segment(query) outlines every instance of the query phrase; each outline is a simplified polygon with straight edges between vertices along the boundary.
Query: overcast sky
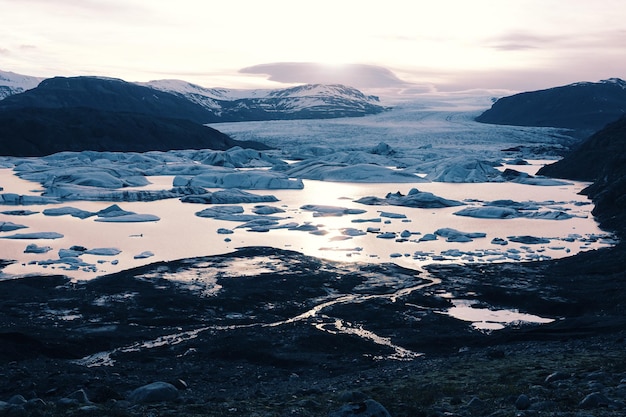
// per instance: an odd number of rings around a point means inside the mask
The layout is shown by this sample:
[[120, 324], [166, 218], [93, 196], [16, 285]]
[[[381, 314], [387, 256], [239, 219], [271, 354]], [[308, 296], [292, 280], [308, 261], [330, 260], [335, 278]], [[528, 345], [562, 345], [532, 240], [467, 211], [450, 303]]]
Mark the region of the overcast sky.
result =
[[453, 91], [471, 89], [498, 89], [524, 91], [583, 81], [593, 81], [613, 77], [626, 78], [626, 1], [620, 0], [314, 0], [0, 0], [0, 70], [38, 76], [102, 75], [137, 81], [160, 79], [182, 79], [208, 87], [277, 87], [295, 83], [343, 83], [366, 89], [392, 88], [398, 91]]

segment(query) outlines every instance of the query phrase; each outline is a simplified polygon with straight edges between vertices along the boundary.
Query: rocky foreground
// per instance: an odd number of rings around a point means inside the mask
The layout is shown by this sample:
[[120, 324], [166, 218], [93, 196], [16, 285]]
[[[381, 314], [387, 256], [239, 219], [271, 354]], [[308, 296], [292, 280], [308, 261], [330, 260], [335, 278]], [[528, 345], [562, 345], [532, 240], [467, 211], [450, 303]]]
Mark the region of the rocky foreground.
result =
[[[156, 264], [76, 284], [63, 277], [34, 277], [0, 282], [0, 319], [2, 323], [0, 409], [5, 415], [188, 416], [325, 416], [543, 416], [617, 416], [626, 414], [626, 321], [623, 317], [623, 246], [591, 252], [557, 262], [461, 266], [434, 266], [421, 273], [391, 265], [356, 265], [325, 262], [293, 252], [264, 248], [249, 248], [225, 255]], [[512, 327], [488, 334], [445, 314], [453, 299], [475, 299], [477, 307], [512, 308], [557, 319], [551, 324]]]

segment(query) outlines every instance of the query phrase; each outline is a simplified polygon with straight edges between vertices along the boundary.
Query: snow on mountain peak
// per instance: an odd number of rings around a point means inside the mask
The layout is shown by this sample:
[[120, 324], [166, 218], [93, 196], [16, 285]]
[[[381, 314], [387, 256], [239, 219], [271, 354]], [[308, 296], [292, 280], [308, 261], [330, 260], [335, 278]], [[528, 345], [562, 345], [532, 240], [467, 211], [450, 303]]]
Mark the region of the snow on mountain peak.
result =
[[37, 87], [44, 78], [35, 77], [17, 74], [12, 72], [0, 71], [0, 100], [1, 100], [11, 95], [20, 93]]

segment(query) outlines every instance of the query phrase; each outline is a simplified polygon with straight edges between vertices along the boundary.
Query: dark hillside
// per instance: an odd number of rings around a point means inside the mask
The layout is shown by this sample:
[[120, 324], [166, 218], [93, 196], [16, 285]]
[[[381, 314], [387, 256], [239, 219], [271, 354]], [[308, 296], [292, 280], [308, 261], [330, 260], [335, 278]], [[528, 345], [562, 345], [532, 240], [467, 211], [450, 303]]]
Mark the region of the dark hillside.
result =
[[184, 98], [165, 92], [116, 79], [93, 77], [55, 77], [41, 82], [38, 87], [6, 98], [0, 102], [0, 110], [12, 110], [26, 108], [47, 108], [51, 109], [68, 108], [87, 108], [105, 111], [123, 112], [143, 114], [158, 117], [189, 120], [198, 123], [208, 123], [216, 120], [212, 114], [201, 106]]
[[584, 82], [542, 90], [522, 93], [501, 98], [494, 103], [491, 108], [475, 119], [480, 122], [494, 124], [529, 126], [556, 127], [574, 129], [576, 136], [585, 137], [598, 130], [626, 113], [626, 82], [620, 79], [602, 80], [597, 83]]
[[540, 170], [538, 174], [553, 177], [585, 181], [595, 182], [584, 191], [594, 202], [596, 206], [593, 213], [599, 220], [603, 227], [616, 230], [623, 236], [626, 231], [626, 116], [615, 121], [593, 135], [563, 159]]
[[205, 149], [224, 150], [236, 146], [258, 149], [269, 149], [261, 143], [245, 142], [237, 141], [214, 129], [187, 120], [162, 118], [136, 113], [115, 112], [83, 108], [24, 108], [24, 109], [0, 111], [0, 155], [11, 156], [42, 156], [64, 151], [81, 151], [85, 150], [125, 152], [142, 152], [154, 150], [164, 151], [178, 149]]

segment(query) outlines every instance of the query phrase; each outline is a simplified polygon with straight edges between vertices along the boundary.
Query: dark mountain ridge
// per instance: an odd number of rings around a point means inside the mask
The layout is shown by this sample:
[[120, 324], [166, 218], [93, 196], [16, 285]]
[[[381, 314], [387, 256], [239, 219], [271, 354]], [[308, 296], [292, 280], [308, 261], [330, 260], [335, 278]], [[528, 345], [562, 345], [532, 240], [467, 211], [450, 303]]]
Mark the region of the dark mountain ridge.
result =
[[58, 77], [42, 81], [36, 88], [8, 97], [0, 102], [0, 154], [8, 156], [42, 156], [64, 151], [81, 151], [85, 150], [130, 152], [161, 151], [185, 149], [208, 149], [223, 150], [236, 146], [259, 149], [269, 149], [261, 143], [237, 141], [214, 129], [202, 125], [210, 120], [211, 113], [195, 103], [175, 95], [115, 79], [91, 77], [80, 77], [66, 78]]
[[50, 109], [71, 108], [87, 108], [97, 110], [133, 113], [141, 114], [172, 119], [184, 119], [199, 123], [208, 123], [214, 120], [214, 115], [201, 106], [188, 100], [169, 93], [123, 81], [119, 79], [96, 77], [84, 77], [56, 77], [44, 80], [35, 88], [6, 98], [0, 102], [0, 110], [12, 110], [26, 108], [46, 108]]
[[603, 129], [595, 133], [564, 158], [556, 163], [543, 167], [537, 174], [553, 177], [594, 182], [582, 192], [588, 196], [595, 202], [595, 207], [592, 213], [598, 218], [602, 227], [612, 230], [616, 230], [622, 237], [626, 236], [626, 115], [614, 122], [609, 124]]
[[594, 83], [590, 82], [583, 82], [542, 90], [521, 93], [498, 99], [490, 108], [475, 119], [483, 123], [525, 126], [558, 127], [572, 129], [575, 136], [584, 138], [626, 113], [626, 81], [618, 78], [613, 78]]
[[270, 149], [261, 143], [235, 140], [216, 130], [187, 120], [156, 117], [145, 114], [109, 111], [86, 108], [24, 108], [22, 109], [0, 111], [0, 154], [7, 156], [42, 156], [64, 151], [82, 151], [87, 150], [98, 151], [131, 152], [161, 151], [191, 149], [205, 149], [224, 150], [237, 146], [256, 149]]

